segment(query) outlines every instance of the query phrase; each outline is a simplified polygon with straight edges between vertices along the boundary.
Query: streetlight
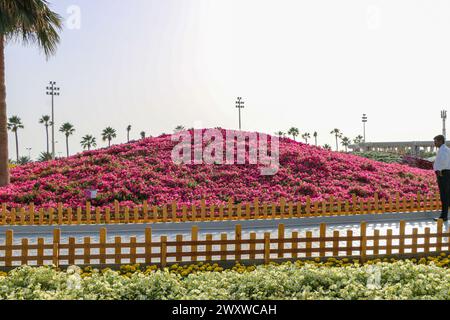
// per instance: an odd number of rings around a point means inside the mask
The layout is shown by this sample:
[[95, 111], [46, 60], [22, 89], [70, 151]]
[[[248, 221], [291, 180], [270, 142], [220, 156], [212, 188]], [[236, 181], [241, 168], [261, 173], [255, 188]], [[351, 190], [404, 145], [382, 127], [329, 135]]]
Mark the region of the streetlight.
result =
[[363, 114], [362, 118], [363, 128], [363, 134], [364, 144], [366, 141], [366, 133], [365, 126], [367, 122], [368, 119], [366, 114]]
[[443, 136], [446, 137], [446, 124], [447, 112], [446, 110], [442, 110], [441, 113], [441, 118], [443, 122], [442, 131]]
[[245, 108], [244, 107], [245, 102], [242, 99], [242, 97], [238, 97], [236, 103], [236, 108], [240, 109], [239, 110], [239, 130], [241, 130], [241, 109]]
[[54, 136], [55, 138], [54, 129], [55, 122], [54, 119], [54, 96], [58, 96], [60, 95], [59, 90], [60, 92], [60, 87], [55, 87], [56, 83], [57, 82], [51, 81], [48, 83], [51, 85], [46, 87], [46, 93], [47, 95], [51, 95], [52, 99], [52, 109], [51, 116], [52, 136], [52, 159], [55, 159], [55, 143]]

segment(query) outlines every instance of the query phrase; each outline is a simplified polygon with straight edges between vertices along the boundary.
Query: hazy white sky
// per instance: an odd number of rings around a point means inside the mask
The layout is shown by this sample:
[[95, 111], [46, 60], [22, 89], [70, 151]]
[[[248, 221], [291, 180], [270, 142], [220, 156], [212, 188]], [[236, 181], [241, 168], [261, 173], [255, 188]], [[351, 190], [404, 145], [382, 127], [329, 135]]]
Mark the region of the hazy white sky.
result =
[[[66, 0], [52, 1], [54, 9], [66, 19], [74, 17], [70, 7], [76, 5], [81, 11], [80, 29], [65, 27], [57, 54], [48, 61], [34, 48], [11, 44], [7, 47], [7, 99], [9, 114], [21, 116], [26, 128], [19, 132], [20, 152], [26, 156], [26, 147], [32, 147], [32, 158], [45, 149], [45, 130], [38, 122], [41, 115], [50, 113], [50, 98], [44, 94], [49, 80], [55, 80], [61, 88], [61, 95], [56, 102], [56, 127], [67, 121], [75, 125], [77, 132], [70, 138], [71, 152], [80, 151], [79, 141], [84, 134], [95, 134], [101, 147], [107, 145], [99, 139], [101, 131], [108, 125], [118, 130], [117, 143], [126, 141], [126, 125], [132, 124], [132, 137], [137, 138], [142, 130], [152, 135], [171, 132], [176, 125], [233, 128], [238, 126], [238, 114], [234, 103], [237, 96], [243, 96], [247, 106], [243, 111], [243, 129], [271, 133], [297, 126], [301, 133], [319, 131], [319, 144], [334, 143], [329, 132], [336, 127], [352, 138], [362, 133], [361, 114], [368, 113], [367, 141], [408, 140], [429, 140], [441, 131], [440, 109], [450, 106], [450, 2], [445, 0], [339, 0]], [[57, 152], [65, 153], [64, 136], [57, 133]], [[10, 133], [10, 155], [15, 156], [14, 139]]]

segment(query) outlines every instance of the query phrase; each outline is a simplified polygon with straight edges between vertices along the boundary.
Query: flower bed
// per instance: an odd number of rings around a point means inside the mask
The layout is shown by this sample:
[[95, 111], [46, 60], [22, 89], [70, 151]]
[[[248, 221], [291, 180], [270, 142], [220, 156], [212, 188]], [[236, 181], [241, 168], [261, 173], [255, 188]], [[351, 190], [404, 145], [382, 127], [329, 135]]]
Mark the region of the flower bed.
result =
[[85, 189], [98, 189], [97, 198], [92, 201], [93, 206], [112, 207], [113, 200], [118, 200], [121, 205], [132, 205], [147, 200], [150, 205], [166, 204], [175, 201], [180, 204], [198, 204], [202, 198], [206, 198], [208, 204], [226, 203], [231, 197], [237, 202], [252, 201], [256, 198], [268, 202], [276, 202], [283, 196], [289, 201], [304, 201], [308, 195], [314, 200], [321, 200], [333, 196], [341, 200], [350, 199], [353, 194], [363, 198], [371, 198], [377, 192], [381, 198], [392, 196], [397, 192], [402, 196], [414, 197], [418, 192], [425, 195], [437, 193], [435, 178], [432, 172], [397, 164], [387, 164], [352, 155], [334, 152], [286, 139], [280, 140], [280, 169], [275, 176], [260, 176], [259, 165], [196, 165], [174, 164], [171, 159], [171, 152], [176, 143], [171, 141], [171, 135], [164, 135], [157, 138], [149, 138], [127, 144], [112, 146], [111, 148], [85, 152], [69, 158], [40, 163], [33, 163], [16, 167], [11, 170], [11, 185], [0, 189], [0, 201], [14, 207], [24, 206], [32, 201], [39, 208], [56, 207], [59, 201], [68, 207], [82, 206], [86, 203]]
[[399, 261], [393, 263], [379, 262], [374, 265], [356, 265], [332, 267], [310, 263], [301, 265], [294, 263], [285, 263], [281, 265], [258, 266], [252, 272], [241, 272], [230, 270], [219, 272], [205, 272], [189, 275], [185, 277], [167, 270], [163, 271], [137, 272], [125, 277], [114, 271], [93, 272], [90, 276], [82, 276], [80, 268], [70, 267], [65, 273], [48, 267], [33, 268], [27, 266], [18, 268], [0, 277], [0, 299], [182, 299], [230, 299], [234, 300], [245, 299], [450, 299], [450, 270], [431, 264], [416, 264], [410, 261]]

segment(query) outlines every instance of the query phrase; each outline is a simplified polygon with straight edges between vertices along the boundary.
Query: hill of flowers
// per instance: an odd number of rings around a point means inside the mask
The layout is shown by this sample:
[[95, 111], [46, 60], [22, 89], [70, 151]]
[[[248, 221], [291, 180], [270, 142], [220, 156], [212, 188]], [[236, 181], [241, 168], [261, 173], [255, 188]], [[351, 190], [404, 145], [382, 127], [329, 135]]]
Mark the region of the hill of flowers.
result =
[[185, 277], [165, 270], [138, 272], [124, 276], [120, 272], [107, 269], [101, 271], [95, 270], [87, 277], [80, 268], [73, 266], [66, 271], [59, 271], [49, 267], [34, 268], [27, 266], [20, 267], [0, 276], [0, 299], [39, 300], [62, 299], [67, 300], [86, 299], [93, 300], [144, 300], [219, 299], [228, 300], [321, 299], [449, 299], [450, 285], [450, 270], [431, 264], [416, 264], [411, 261], [400, 261], [392, 263], [380, 262], [375, 264], [328, 267], [324, 265], [310, 264], [285, 263], [279, 266], [271, 265], [255, 267], [252, 272], [240, 272], [233, 270], [226, 270], [222, 272], [205, 272], [190, 274]]
[[[278, 173], [272, 176], [260, 176], [260, 165], [245, 164], [241, 165], [213, 164], [209, 165], [175, 164], [171, 159], [172, 148], [179, 142], [172, 141], [171, 135], [163, 135], [97, 150], [84, 152], [71, 157], [46, 162], [23, 165], [11, 169], [11, 185], [0, 189], [0, 202], [5, 202], [8, 206], [17, 207], [33, 202], [37, 207], [56, 207], [58, 202], [70, 207], [83, 206], [86, 201], [85, 189], [98, 189], [97, 198], [92, 201], [94, 206], [111, 206], [115, 199], [123, 205], [132, 205], [147, 200], [150, 205], [159, 205], [175, 201], [180, 204], [198, 203], [204, 197], [208, 203], [225, 203], [231, 197], [236, 202], [252, 201], [256, 198], [268, 202], [278, 201], [281, 196], [290, 201], [304, 201], [308, 195], [314, 200], [321, 200], [332, 196], [342, 199], [350, 199], [354, 193], [357, 197], [370, 198], [377, 192], [381, 198], [391, 196], [398, 192], [402, 196], [414, 196], [418, 193], [429, 194], [437, 192], [433, 171], [412, 168], [399, 164], [388, 164], [352, 155], [329, 151], [322, 148], [300, 143], [287, 138], [281, 139], [279, 155], [280, 167]], [[204, 141], [203, 147], [209, 143]]]

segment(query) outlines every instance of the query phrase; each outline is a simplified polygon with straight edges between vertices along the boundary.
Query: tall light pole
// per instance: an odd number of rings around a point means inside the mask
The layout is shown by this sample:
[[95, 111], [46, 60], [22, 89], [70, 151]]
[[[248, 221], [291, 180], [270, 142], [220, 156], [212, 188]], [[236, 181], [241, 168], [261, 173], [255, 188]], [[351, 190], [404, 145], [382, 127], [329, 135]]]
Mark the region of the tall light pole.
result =
[[241, 130], [241, 109], [245, 108], [244, 107], [244, 103], [245, 104], [243, 100], [242, 101], [242, 97], [238, 97], [236, 103], [236, 108], [238, 108], [239, 112], [239, 130]]
[[442, 110], [441, 113], [441, 118], [443, 122], [442, 129], [442, 134], [446, 139], [446, 124], [447, 112], [446, 110]]
[[50, 86], [46, 87], [46, 94], [51, 96], [52, 98], [52, 107], [51, 116], [52, 136], [52, 159], [55, 159], [55, 139], [54, 128], [55, 124], [54, 117], [54, 97], [60, 95], [59, 90], [60, 92], [60, 88], [55, 86], [57, 82], [51, 81], [49, 82]]
[[365, 144], [366, 140], [366, 133], [365, 126], [366, 128], [365, 124], [366, 125], [368, 119], [366, 114], [363, 114], [362, 118], [363, 128], [363, 140]]

